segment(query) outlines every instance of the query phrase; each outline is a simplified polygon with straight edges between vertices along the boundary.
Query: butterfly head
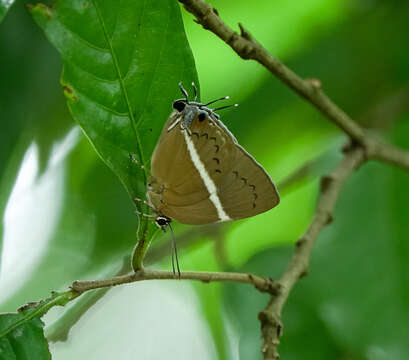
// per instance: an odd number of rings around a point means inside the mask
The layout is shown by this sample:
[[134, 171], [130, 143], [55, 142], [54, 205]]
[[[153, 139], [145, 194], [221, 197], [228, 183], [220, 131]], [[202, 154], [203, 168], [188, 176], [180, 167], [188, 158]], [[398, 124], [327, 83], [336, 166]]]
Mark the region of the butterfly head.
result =
[[215, 111], [223, 109], [229, 107], [233, 106], [237, 106], [237, 104], [220, 107], [215, 109], [211, 109], [207, 107], [209, 105], [221, 100], [229, 99], [229, 96], [227, 96], [217, 99], [205, 104], [197, 102], [197, 89], [194, 83], [192, 84], [194, 91], [194, 100], [189, 102], [189, 97], [187, 92], [183, 87], [182, 83], [179, 83], [179, 86], [183, 95], [184, 95], [184, 99], [179, 99], [173, 102], [173, 109], [179, 113], [182, 118], [182, 123], [181, 121], [182, 128], [190, 128], [195, 118], [197, 118], [199, 122], [203, 122], [204, 120], [209, 119], [212, 121], [219, 120], [219, 115]]

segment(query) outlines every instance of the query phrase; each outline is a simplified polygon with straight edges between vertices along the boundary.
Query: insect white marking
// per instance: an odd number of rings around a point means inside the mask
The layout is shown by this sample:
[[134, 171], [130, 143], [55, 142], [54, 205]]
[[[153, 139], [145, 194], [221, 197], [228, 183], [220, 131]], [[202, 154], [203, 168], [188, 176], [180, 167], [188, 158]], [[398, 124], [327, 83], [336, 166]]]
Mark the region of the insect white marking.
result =
[[194, 165], [198, 171], [210, 195], [210, 199], [212, 203], [213, 203], [215, 207], [220, 221], [227, 221], [231, 220], [224, 210], [219, 198], [217, 194], [217, 189], [213, 181], [209, 175], [202, 162], [189, 135], [188, 135], [187, 131], [183, 131], [184, 136], [187, 146], [190, 155]]

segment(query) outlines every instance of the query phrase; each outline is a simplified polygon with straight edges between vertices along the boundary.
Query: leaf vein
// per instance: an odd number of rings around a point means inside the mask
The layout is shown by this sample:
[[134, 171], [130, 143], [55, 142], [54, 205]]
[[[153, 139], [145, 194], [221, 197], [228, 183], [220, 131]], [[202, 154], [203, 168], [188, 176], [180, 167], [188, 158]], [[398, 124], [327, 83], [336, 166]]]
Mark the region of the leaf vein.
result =
[[77, 39], [85, 45], [95, 50], [105, 53], [109, 53], [109, 49], [108, 48], [104, 48], [91, 43], [79, 34], [75, 32], [65, 24], [61, 21], [59, 21], [59, 22], [64, 29], [71, 34], [72, 34], [73, 37]]
[[[128, 115], [131, 121], [131, 126], [133, 130], [136, 139], [137, 147], [139, 158], [142, 163], [145, 163], [142, 148], [133, 113], [130, 101], [124, 81], [122, 76], [117, 57], [112, 44], [109, 38], [106, 27], [96, 0], [92, 0], [97, 13], [98, 17], [105, 39], [108, 44], [115, 69], [117, 73], [122, 92], [128, 109]], [[144, 184], [146, 185], [147, 176], [144, 170]]]
[[[154, 81], [153, 80], [157, 71], [160, 62], [162, 58], [163, 52], [165, 45], [167, 42], [167, 37], [169, 29], [169, 25], [171, 20], [171, 14], [169, 11], [169, 14], [166, 26], [166, 30], [165, 30], [161, 46], [157, 60], [155, 64], [152, 77], [152, 81], [150, 82], [149, 87], [146, 98], [149, 99], [150, 93], [151, 92]], [[143, 117], [143, 111], [136, 122], [136, 126], [138, 127], [142, 121]]]

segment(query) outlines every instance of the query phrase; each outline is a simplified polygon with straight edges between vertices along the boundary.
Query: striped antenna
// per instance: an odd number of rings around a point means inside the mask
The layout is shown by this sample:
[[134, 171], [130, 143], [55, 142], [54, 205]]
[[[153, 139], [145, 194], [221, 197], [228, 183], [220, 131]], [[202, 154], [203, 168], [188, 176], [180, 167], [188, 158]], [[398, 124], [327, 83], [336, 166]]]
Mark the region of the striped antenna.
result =
[[192, 86], [194, 90], [194, 100], [196, 103], [198, 95], [198, 91], [196, 86], [194, 82], [192, 82]]
[[224, 109], [231, 107], [238, 107], [238, 106], [237, 102], [236, 104], [229, 105], [220, 107], [218, 108], [212, 109], [212, 111], [216, 111]]
[[178, 278], [180, 279], [181, 275], [181, 273], [179, 265], [177, 249], [176, 243], [173, 230], [170, 222], [166, 225], [169, 227], [171, 235], [172, 257], [171, 255], [171, 258], [173, 274], [176, 275], [175, 266], [175, 261], [178, 274]]
[[178, 84], [182, 93], [185, 97], [187, 103], [189, 103], [188, 97], [188, 93], [187, 92], [184, 88], [182, 84], [182, 82], [181, 82]]
[[226, 96], [221, 98], [220, 98], [209, 102], [203, 105], [203, 106], [207, 106], [214, 103], [222, 100], [226, 100], [230, 98], [230, 96]]

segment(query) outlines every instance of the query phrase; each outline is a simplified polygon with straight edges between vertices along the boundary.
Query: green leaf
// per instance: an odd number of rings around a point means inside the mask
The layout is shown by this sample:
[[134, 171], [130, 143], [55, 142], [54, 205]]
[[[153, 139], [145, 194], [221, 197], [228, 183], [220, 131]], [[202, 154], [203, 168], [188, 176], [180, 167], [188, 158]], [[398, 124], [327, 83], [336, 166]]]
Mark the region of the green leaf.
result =
[[0, 314], [0, 360], [17, 360], [34, 359], [39, 360], [52, 358], [48, 348], [48, 344], [44, 336], [43, 328], [44, 324], [40, 319], [49, 309], [57, 305], [64, 306], [70, 301], [76, 298], [80, 294], [69, 291], [59, 293], [55, 292], [48, 298], [39, 302], [35, 302], [29, 303], [20, 308], [18, 313], [8, 313]]
[[[29, 360], [33, 359], [40, 360], [51, 359], [51, 355], [49, 351], [47, 342], [44, 336], [43, 329], [43, 323], [39, 318], [35, 318], [28, 321], [11, 331], [6, 336], [0, 337], [0, 360]], [[23, 313], [19, 313], [0, 314], [0, 332], [25, 318]]]
[[180, 96], [177, 84], [180, 80], [188, 84], [197, 80], [193, 58], [185, 36], [178, 3], [172, 0], [123, 1], [119, 4], [108, 0], [78, 0], [67, 2], [58, 0], [52, 9], [40, 4], [31, 9], [34, 18], [43, 29], [51, 42], [61, 54], [64, 64], [62, 82], [70, 111], [81, 127], [103, 160], [119, 177], [132, 197], [142, 197], [145, 192], [146, 175], [129, 158], [129, 154], [135, 154], [140, 162], [147, 165], [163, 125], [171, 110], [171, 102]]
[[51, 355], [48, 348], [48, 344], [44, 336], [43, 328], [44, 324], [40, 319], [49, 309], [55, 306], [64, 306], [70, 301], [81, 295], [70, 291], [59, 293], [55, 292], [48, 298], [39, 302], [32, 302], [20, 308], [18, 313], [8, 313], [0, 314], [0, 360], [17, 360], [34, 359], [38, 360], [51, 359]]

